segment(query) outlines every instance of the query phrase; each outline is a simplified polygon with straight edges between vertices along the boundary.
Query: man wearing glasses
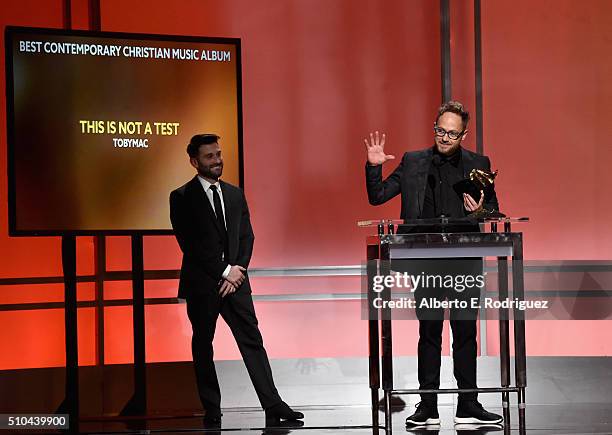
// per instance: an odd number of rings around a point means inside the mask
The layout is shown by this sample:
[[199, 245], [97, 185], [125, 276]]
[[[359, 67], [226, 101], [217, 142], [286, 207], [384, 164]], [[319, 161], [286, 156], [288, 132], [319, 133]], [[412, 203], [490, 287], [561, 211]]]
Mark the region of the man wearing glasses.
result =
[[[481, 190], [479, 198], [457, 193], [452, 186], [466, 178], [472, 169], [490, 170], [490, 159], [461, 148], [461, 141], [466, 137], [469, 114], [459, 102], [449, 101], [439, 108], [434, 127], [434, 146], [424, 150], [405, 153], [399, 165], [390, 176], [382, 181], [382, 165], [395, 157], [384, 153], [385, 134], [379, 135], [378, 131], [370, 134], [370, 140], [364, 139], [367, 151], [366, 184], [369, 202], [373, 205], [380, 205], [401, 193], [401, 211], [400, 218], [406, 220], [444, 217], [460, 218], [483, 209], [498, 210], [498, 203], [494, 190], [485, 193]], [[476, 358], [477, 354], [476, 331], [476, 312], [461, 318], [453, 318], [455, 312], [451, 312], [451, 325], [453, 337], [453, 357], [454, 373], [459, 389], [476, 389]], [[434, 318], [423, 316], [417, 311], [419, 322], [418, 365], [419, 389], [438, 389], [440, 385], [440, 372], [443, 317]], [[494, 424], [503, 422], [501, 416], [485, 410], [477, 400], [477, 393], [464, 393], [459, 395], [455, 424]], [[421, 394], [421, 400], [415, 413], [406, 419], [406, 424], [410, 427], [440, 424], [436, 394]]]

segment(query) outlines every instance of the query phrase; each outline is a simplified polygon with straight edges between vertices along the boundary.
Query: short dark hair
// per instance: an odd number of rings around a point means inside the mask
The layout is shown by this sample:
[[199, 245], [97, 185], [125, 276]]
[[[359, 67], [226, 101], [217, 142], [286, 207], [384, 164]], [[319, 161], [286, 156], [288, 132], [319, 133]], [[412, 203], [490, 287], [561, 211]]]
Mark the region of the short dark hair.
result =
[[217, 143], [221, 136], [214, 134], [197, 134], [192, 137], [187, 147], [187, 152], [190, 157], [197, 157], [198, 155], [200, 146], [210, 144]]
[[466, 129], [469, 121], [469, 113], [460, 102], [456, 101], [448, 101], [438, 108], [438, 113], [436, 119], [436, 124], [439, 119], [444, 113], [449, 112], [454, 113], [460, 116], [462, 120], [464, 130]]

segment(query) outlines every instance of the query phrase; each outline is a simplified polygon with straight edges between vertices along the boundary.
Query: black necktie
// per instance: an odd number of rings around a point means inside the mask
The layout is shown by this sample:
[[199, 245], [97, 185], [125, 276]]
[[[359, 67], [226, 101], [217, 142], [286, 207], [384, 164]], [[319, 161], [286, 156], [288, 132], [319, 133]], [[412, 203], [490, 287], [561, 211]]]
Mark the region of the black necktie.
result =
[[210, 188], [212, 190], [213, 196], [214, 211], [218, 222], [220, 226], [223, 240], [225, 260], [227, 261], [229, 253], [228, 252], [228, 247], [227, 236], [224, 217], [223, 210], [221, 203], [220, 196], [215, 185], [211, 185]]
[[218, 222], [223, 232], [225, 232], [225, 223], [224, 219], [223, 210], [219, 194], [215, 185], [211, 185], [210, 188], [212, 190], [213, 196], [214, 211]]

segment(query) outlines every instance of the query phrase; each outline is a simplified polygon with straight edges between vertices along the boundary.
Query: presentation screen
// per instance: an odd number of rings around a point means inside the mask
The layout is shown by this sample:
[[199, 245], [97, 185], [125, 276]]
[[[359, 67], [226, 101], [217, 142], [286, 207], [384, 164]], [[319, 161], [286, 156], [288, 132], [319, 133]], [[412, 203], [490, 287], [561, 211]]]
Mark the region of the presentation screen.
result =
[[242, 138], [240, 39], [127, 34], [8, 27], [5, 32], [7, 97], [9, 233], [13, 235], [110, 234], [150, 233], [165, 234], [171, 231], [169, 216], [169, 193], [193, 177], [196, 171], [189, 163], [186, 147], [193, 134], [212, 133], [219, 135], [224, 161], [223, 181], [242, 186]]

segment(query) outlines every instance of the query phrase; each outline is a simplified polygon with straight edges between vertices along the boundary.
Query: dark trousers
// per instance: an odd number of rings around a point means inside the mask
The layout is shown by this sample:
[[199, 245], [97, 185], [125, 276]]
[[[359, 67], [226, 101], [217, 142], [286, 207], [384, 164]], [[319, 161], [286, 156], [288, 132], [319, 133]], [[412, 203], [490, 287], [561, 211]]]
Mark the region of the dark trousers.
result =
[[[438, 389], [440, 385], [441, 349], [443, 320], [419, 320], [418, 362], [419, 389]], [[476, 388], [476, 356], [477, 352], [476, 337], [476, 321], [462, 320], [454, 320], [450, 320], [453, 337], [453, 356], [454, 374], [458, 388]], [[426, 402], [437, 404], [437, 396], [433, 394], [421, 394], [421, 399]], [[477, 393], [459, 394], [459, 401], [476, 400]]]
[[212, 344], [215, 332], [217, 319], [220, 314], [231, 329], [262, 407], [266, 409], [280, 403], [281, 399], [274, 384], [269, 361], [263, 345], [263, 340], [259, 330], [252, 299], [247, 282], [239, 290], [232, 294], [223, 298], [212, 292], [187, 298], [187, 313], [192, 326], [193, 333], [192, 340], [192, 352], [199, 395], [204, 409], [208, 411], [220, 409], [221, 395], [213, 358], [213, 348]]
[[[454, 375], [459, 389], [471, 389], [477, 387], [477, 366], [476, 362], [477, 354], [477, 324], [478, 308], [472, 308], [472, 299], [479, 300], [480, 288], [476, 287], [459, 292], [454, 289], [446, 289], [436, 288], [420, 289], [415, 292], [415, 298], [417, 305], [416, 313], [419, 320], [418, 365], [419, 389], [439, 389], [440, 384], [441, 351], [443, 324], [446, 311], [442, 308], [419, 308], [422, 300], [426, 299], [430, 302], [434, 299], [440, 301], [466, 301], [468, 308], [452, 308], [448, 309], [453, 340], [452, 344]], [[453, 259], [461, 274], [477, 275], [482, 273], [482, 259]], [[437, 405], [437, 394], [421, 394], [422, 401]], [[460, 393], [459, 401], [477, 400], [477, 393]], [[448, 266], [444, 270], [452, 275], [452, 262], [444, 260]]]

